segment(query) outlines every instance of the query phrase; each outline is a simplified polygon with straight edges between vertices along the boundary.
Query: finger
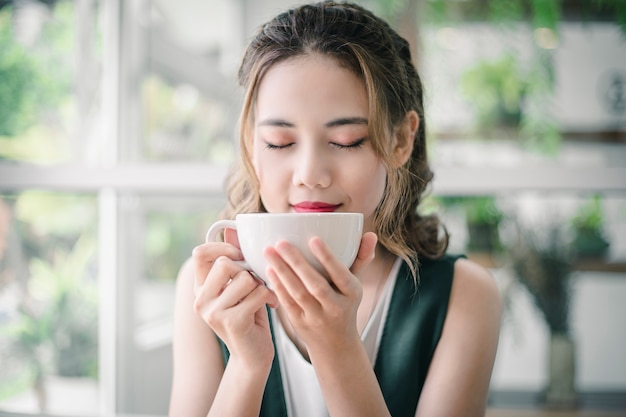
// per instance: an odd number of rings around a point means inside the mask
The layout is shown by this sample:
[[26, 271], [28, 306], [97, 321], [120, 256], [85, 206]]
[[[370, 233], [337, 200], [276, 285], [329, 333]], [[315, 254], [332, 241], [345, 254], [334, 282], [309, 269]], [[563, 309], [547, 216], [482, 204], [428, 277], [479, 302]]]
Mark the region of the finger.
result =
[[233, 260], [241, 260], [243, 257], [239, 249], [233, 245], [219, 242], [209, 242], [195, 247], [192, 252], [192, 258], [194, 266], [194, 273], [195, 279], [194, 283], [195, 289], [203, 285], [209, 272], [213, 266], [215, 260], [221, 256], [227, 257]]
[[361, 241], [360, 247], [354, 262], [350, 268], [351, 272], [356, 275], [361, 271], [373, 260], [375, 256], [375, 252], [377, 241], [377, 235], [372, 232], [367, 232], [362, 236]]
[[216, 298], [210, 296], [209, 292], [203, 289], [196, 298], [194, 304], [194, 309], [212, 328], [216, 329], [222, 326], [221, 321], [229, 314], [233, 314], [239, 319], [249, 316], [253, 316], [267, 304], [274, 308], [278, 308], [279, 302], [277, 296], [258, 279], [252, 275], [247, 271], [240, 271], [226, 287], [221, 295]]
[[313, 237], [309, 242], [309, 246], [313, 254], [326, 270], [331, 278], [331, 281], [335, 286], [339, 292], [345, 295], [353, 292], [356, 281], [351, 272], [339, 260], [332, 252], [326, 243], [322, 241], [319, 237]]
[[228, 283], [218, 291], [217, 295], [214, 286], [206, 285], [202, 287], [196, 296], [194, 307], [196, 311], [204, 312], [208, 309], [210, 311], [223, 311], [232, 308], [238, 304], [255, 288], [260, 284], [257, 281], [248, 271], [241, 271], [228, 278]]
[[214, 259], [211, 255], [210, 247], [209, 249], [207, 244], [197, 246], [193, 249], [192, 254], [194, 273], [194, 292], [197, 292], [199, 288], [203, 285], [211, 268], [212, 268]]
[[310, 290], [314, 286], [312, 283], [315, 279], [329, 287], [327, 280], [323, 277], [315, 270], [295, 247], [286, 241], [280, 241], [273, 247], [267, 247], [264, 253], [269, 265], [274, 271], [279, 281], [292, 299], [296, 301], [301, 307], [314, 306], [320, 304], [312, 294]]
[[249, 292], [247, 296], [243, 298], [236, 308], [240, 310], [242, 314], [249, 315], [253, 315], [260, 309], [268, 305], [273, 308], [277, 308], [279, 304], [278, 298], [275, 293], [265, 286], [257, 283], [258, 285]]
[[237, 263], [225, 256], [221, 256], [213, 262], [213, 266], [208, 275], [205, 281], [201, 286], [202, 290], [207, 293], [208, 296], [212, 298], [219, 296], [229, 284], [230, 284], [234, 277], [245, 270]]
[[219, 296], [220, 302], [224, 308], [229, 308], [240, 303], [257, 287], [261, 285], [257, 279], [248, 271], [243, 270], [235, 274], [230, 282], [226, 284]]
[[281, 306], [284, 306], [287, 311], [293, 314], [295, 308], [297, 308], [300, 312], [301, 310], [297, 303], [291, 296], [272, 267], [268, 267], [266, 272], [268, 279], [273, 291], [276, 295], [278, 299]]

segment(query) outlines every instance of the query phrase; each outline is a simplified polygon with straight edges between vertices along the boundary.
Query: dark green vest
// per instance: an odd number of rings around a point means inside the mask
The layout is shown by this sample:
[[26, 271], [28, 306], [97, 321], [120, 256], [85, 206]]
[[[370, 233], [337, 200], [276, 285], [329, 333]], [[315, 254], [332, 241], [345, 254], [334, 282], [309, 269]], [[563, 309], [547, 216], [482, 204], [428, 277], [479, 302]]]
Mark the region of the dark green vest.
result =
[[[418, 401], [434, 351], [440, 338], [447, 311], [453, 276], [454, 263], [459, 256], [446, 256], [438, 260], [422, 260], [419, 270], [419, 284], [416, 290], [410, 271], [406, 263], [402, 264], [393, 292], [390, 306], [383, 330], [374, 370], [390, 413], [394, 417], [414, 417]], [[264, 393], [260, 416], [265, 417], [287, 417], [283, 386], [278, 359], [276, 354]], [[228, 359], [228, 351], [222, 343], [225, 363]]]

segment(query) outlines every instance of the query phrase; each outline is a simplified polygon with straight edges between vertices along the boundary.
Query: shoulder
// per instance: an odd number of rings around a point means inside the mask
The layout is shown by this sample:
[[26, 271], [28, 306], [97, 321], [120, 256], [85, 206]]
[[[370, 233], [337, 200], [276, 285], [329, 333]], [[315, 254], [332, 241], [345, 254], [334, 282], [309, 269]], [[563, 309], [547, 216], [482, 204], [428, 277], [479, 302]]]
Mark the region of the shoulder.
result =
[[484, 415], [490, 378], [498, 345], [501, 309], [500, 294], [494, 278], [489, 271], [471, 260], [460, 258], [455, 261], [453, 267], [453, 277], [447, 313], [441, 336], [431, 363], [418, 407], [417, 416], [448, 415]]
[[170, 402], [170, 415], [198, 415], [206, 413], [215, 394], [224, 370], [224, 364], [219, 344], [215, 335], [210, 327], [195, 313], [193, 306], [195, 298], [194, 287], [194, 263], [189, 259], [181, 266], [177, 278], [175, 300], [173, 342], [173, 375]]
[[497, 344], [499, 333], [502, 306], [500, 293], [494, 277], [487, 269], [470, 260], [462, 258], [454, 262], [454, 273], [443, 337], [449, 340], [455, 340], [463, 344], [468, 343], [473, 344], [477, 347], [487, 344]]
[[419, 401], [416, 416], [450, 415], [461, 416], [485, 416], [490, 379], [498, 345], [501, 309], [500, 295], [494, 278], [489, 271], [472, 261], [460, 258], [453, 263], [453, 277], [447, 313], [441, 336], [430, 364], [427, 377]]
[[431, 285], [439, 286], [441, 297], [447, 297], [447, 304], [441, 298], [437, 298], [445, 310], [445, 320], [442, 331], [442, 340], [444, 344], [450, 342], [462, 345], [469, 343], [474, 343], [478, 346], [491, 343], [496, 343], [499, 335], [501, 312], [501, 296], [494, 277], [488, 270], [475, 262], [462, 257], [447, 255], [433, 262], [441, 266], [437, 269], [441, 272], [431, 278]]
[[[467, 318], [466, 310], [484, 310], [486, 314], [490, 314], [499, 319], [500, 313], [500, 293], [493, 275], [486, 269], [475, 262], [460, 256], [447, 254], [440, 258], [424, 260], [420, 265], [418, 277], [419, 281], [418, 288], [420, 293], [439, 294], [438, 299], [445, 309], [447, 304], [447, 315], [459, 316], [463, 321]], [[445, 297], [448, 302], [444, 302], [440, 297]]]
[[202, 355], [207, 354], [203, 349], [218, 347], [216, 337], [212, 330], [201, 318], [194, 309], [195, 293], [194, 286], [195, 282], [194, 266], [192, 260], [187, 260], [182, 266], [179, 271], [176, 284], [175, 304], [174, 315], [174, 347], [180, 349], [185, 349], [198, 350], [197, 354]]
[[459, 303], [472, 305], [477, 304], [487, 303], [486, 307], [493, 309], [494, 314], [499, 313], [500, 305], [500, 293], [493, 275], [485, 268], [473, 261], [463, 258], [458, 258], [454, 264], [454, 276], [452, 286], [451, 303]]
[[194, 266], [191, 258], [188, 258], [180, 268], [176, 279], [175, 304], [175, 313], [180, 316], [196, 316], [196, 314], [193, 310], [193, 303], [195, 299], [195, 290], [194, 286], [195, 278]]
[[175, 333], [175, 338], [178, 342], [182, 341], [186, 342], [191, 338], [199, 337], [214, 338], [213, 333], [209, 326], [204, 323], [194, 310], [195, 293], [194, 284], [195, 286], [194, 264], [189, 258], [181, 267], [178, 274], [176, 284], [174, 317]]
[[176, 289], [178, 294], [189, 296], [193, 294], [194, 278], [194, 272], [192, 259], [188, 258], [182, 265], [178, 273], [176, 284]]

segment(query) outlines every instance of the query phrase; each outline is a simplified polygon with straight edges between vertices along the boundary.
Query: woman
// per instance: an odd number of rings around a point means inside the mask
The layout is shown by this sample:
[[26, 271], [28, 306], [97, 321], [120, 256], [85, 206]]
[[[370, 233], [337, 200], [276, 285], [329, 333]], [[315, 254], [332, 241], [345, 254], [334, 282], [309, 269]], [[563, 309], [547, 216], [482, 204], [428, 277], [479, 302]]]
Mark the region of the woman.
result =
[[412, 63], [407, 42], [379, 18], [356, 4], [326, 2], [302, 6], [279, 15], [263, 26], [245, 51], [238, 78], [246, 93], [240, 123], [241, 162], [229, 180], [227, 218], [242, 212], [346, 211], [364, 213], [364, 233], [355, 263], [348, 269], [341, 265], [320, 239], [311, 239], [310, 248], [330, 276], [330, 281], [315, 271], [287, 241], [267, 249], [269, 288], [233, 261], [242, 259], [234, 230], [225, 232], [224, 242], [206, 243], [195, 248], [191, 259], [181, 268], [177, 290], [174, 347], [174, 376], [170, 409], [171, 416], [473, 416], [484, 415], [489, 383], [498, 339], [500, 303], [496, 285], [487, 271], [467, 259], [446, 255], [447, 234], [436, 216], [419, 215], [417, 209], [432, 175], [427, 162], [421, 81]]

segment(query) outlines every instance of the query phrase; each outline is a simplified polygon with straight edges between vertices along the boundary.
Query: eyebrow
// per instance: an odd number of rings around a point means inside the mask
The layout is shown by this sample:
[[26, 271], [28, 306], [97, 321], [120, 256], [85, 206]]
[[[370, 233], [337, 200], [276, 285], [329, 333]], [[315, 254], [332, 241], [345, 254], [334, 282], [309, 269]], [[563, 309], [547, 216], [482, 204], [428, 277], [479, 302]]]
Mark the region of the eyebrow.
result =
[[361, 117], [350, 117], [346, 118], [341, 118], [333, 120], [325, 124], [326, 127], [334, 127], [348, 125], [368, 125], [368, 119]]
[[[349, 125], [368, 125], [368, 119], [361, 117], [347, 117], [335, 119], [325, 123], [325, 127], [329, 128], [342, 126]], [[259, 122], [259, 126], [283, 127], [288, 128], [292, 128], [296, 126], [294, 124], [282, 119], [272, 118]]]

